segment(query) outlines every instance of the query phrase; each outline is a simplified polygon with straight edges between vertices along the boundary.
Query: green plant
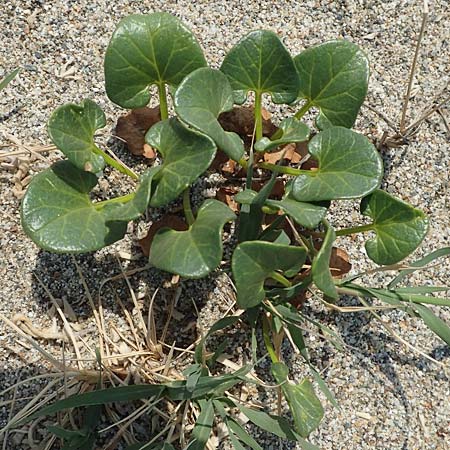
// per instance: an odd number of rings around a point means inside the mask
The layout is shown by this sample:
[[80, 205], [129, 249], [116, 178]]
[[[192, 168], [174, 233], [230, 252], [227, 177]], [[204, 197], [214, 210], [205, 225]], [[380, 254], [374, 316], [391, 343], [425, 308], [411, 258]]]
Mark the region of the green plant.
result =
[[3, 80], [0, 80], [0, 91], [2, 90], [16, 77], [20, 70], [20, 68], [16, 68], [5, 76]]
[[[334, 398], [310, 362], [301, 328], [307, 322], [318, 328], [338, 347], [339, 341], [331, 330], [313, 320], [292, 304], [294, 299], [312, 288], [322, 292], [324, 304], [330, 305], [346, 294], [366, 298], [376, 298], [419, 317], [446, 342], [450, 344], [450, 329], [425, 304], [448, 306], [448, 300], [425, 295], [444, 288], [395, 288], [398, 278], [385, 290], [356, 285], [356, 276], [345, 279], [332, 278], [330, 260], [336, 236], [372, 232], [366, 243], [367, 255], [376, 263], [392, 269], [419, 246], [428, 230], [428, 219], [422, 212], [379, 189], [384, 171], [379, 153], [367, 138], [351, 130], [367, 91], [370, 64], [358, 46], [346, 41], [333, 41], [308, 49], [293, 58], [276, 35], [268, 31], [254, 31], [238, 42], [226, 56], [219, 71], [207, 67], [201, 48], [189, 30], [173, 17], [164, 13], [129, 16], [120, 22], [110, 42], [104, 61], [107, 97], [123, 108], [134, 109], [149, 104], [149, 85], [157, 86], [162, 120], [148, 130], [145, 141], [162, 155], [162, 163], [144, 172], [140, 177], [95, 145], [94, 133], [106, 124], [104, 112], [91, 100], [62, 106], [54, 112], [47, 127], [52, 140], [67, 158], [34, 177], [21, 204], [23, 229], [37, 245], [46, 250], [61, 253], [81, 253], [97, 250], [124, 237], [128, 222], [137, 218], [149, 207], [157, 208], [181, 197], [188, 230], [160, 229], [151, 244], [150, 262], [154, 267], [188, 278], [202, 278], [216, 269], [223, 258], [222, 230], [229, 221], [237, 220], [239, 242], [233, 252], [231, 267], [237, 291], [237, 302], [252, 330], [253, 364], [257, 364], [256, 329], [261, 328], [274, 379], [291, 410], [294, 426], [281, 417], [248, 408], [225, 396], [225, 392], [241, 381], [252, 382], [248, 375], [252, 365], [232, 374], [212, 376], [211, 371], [222, 347], [211, 353], [204, 351], [208, 335], [238, 321], [238, 317], [227, 317], [216, 323], [197, 347], [194, 364], [185, 371], [186, 381], [157, 385], [116, 388], [72, 397], [40, 411], [37, 415], [50, 414], [65, 408], [150, 397], [195, 402], [201, 412], [188, 449], [204, 449], [216, 415], [227, 425], [234, 448], [261, 448], [231, 415], [236, 407], [252, 422], [284, 438], [298, 440], [306, 448], [315, 448], [303, 439], [319, 425], [324, 411], [308, 377], [298, 383], [290, 382], [279, 346], [287, 333], [311, 369], [312, 375], [333, 405]], [[241, 205], [238, 217], [226, 204], [208, 198], [194, 214], [190, 202], [190, 187], [210, 166], [219, 151], [246, 170], [246, 182], [234, 199]], [[106, 164], [139, 181], [136, 192], [96, 203], [89, 198]], [[247, 149], [241, 136], [222, 127], [218, 116], [246, 101], [249, 91], [254, 94], [254, 130], [252, 143]], [[326, 218], [331, 201], [361, 198], [361, 214], [371, 219], [364, 225], [335, 230]], [[273, 136], [263, 136], [262, 99], [268, 93], [274, 103], [295, 105], [303, 101], [295, 115], [282, 120]], [[286, 164], [283, 157], [274, 165], [261, 157], [287, 145], [307, 142], [310, 157], [318, 166], [309, 170]], [[314, 133], [300, 119], [313, 108], [318, 109]], [[267, 180], [259, 190], [251, 189], [255, 171]], [[284, 194], [275, 199], [273, 192], [277, 180], [283, 180]], [[175, 115], [169, 119], [167, 91], [172, 98]], [[426, 260], [448, 254], [448, 248]], [[153, 448], [153, 442], [135, 448]]]

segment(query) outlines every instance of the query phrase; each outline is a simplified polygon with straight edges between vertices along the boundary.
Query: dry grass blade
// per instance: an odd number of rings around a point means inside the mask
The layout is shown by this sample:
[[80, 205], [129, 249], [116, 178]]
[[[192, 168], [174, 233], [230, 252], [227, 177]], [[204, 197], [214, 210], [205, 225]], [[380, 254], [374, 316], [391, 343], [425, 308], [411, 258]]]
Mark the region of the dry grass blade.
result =
[[405, 127], [406, 115], [414, 79], [420, 48], [423, 37], [425, 31], [429, 13], [428, 0], [424, 0], [423, 4], [422, 21], [421, 26], [417, 40], [413, 61], [411, 66], [408, 84], [406, 94], [404, 100], [401, 117], [400, 124], [400, 133], [405, 135]]

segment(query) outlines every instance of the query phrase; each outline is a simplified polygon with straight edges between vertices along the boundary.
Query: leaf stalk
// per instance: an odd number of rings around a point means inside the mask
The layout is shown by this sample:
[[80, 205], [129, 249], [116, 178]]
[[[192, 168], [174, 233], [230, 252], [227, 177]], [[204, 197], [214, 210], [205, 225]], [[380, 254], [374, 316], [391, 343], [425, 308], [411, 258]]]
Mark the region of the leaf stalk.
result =
[[190, 191], [189, 187], [184, 190], [183, 195], [183, 209], [187, 223], [190, 227], [195, 221], [195, 218], [192, 209], [190, 201]]

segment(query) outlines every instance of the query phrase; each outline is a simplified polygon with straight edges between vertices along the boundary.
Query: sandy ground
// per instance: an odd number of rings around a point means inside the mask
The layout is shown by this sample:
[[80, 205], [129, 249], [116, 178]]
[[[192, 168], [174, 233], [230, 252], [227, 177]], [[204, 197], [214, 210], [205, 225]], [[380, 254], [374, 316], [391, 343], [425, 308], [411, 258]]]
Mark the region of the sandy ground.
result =
[[[250, 1], [203, 2], [172, 1], [2, 0], [0, 7], [0, 76], [17, 66], [23, 67], [20, 76], [0, 97], [0, 150], [14, 150], [9, 135], [27, 145], [44, 145], [49, 143], [44, 126], [54, 108], [66, 102], [78, 102], [84, 98], [95, 99], [105, 110], [109, 123], [100, 137], [100, 143], [114, 146], [122, 157], [126, 157], [110, 138], [114, 124], [122, 111], [109, 102], [104, 91], [102, 62], [107, 43], [118, 20], [131, 13], [163, 10], [176, 14], [195, 32], [211, 65], [217, 67], [228, 49], [245, 33], [258, 28], [270, 29], [278, 33], [294, 55], [309, 46], [331, 39], [346, 38], [360, 45], [370, 57], [372, 72], [367, 103], [398, 123], [403, 95], [420, 20], [421, 2], [405, 1]], [[310, 437], [322, 449], [368, 449], [405, 450], [450, 448], [450, 384], [441, 368], [406, 349], [389, 336], [381, 326], [364, 314], [341, 315], [326, 313], [311, 307], [309, 312], [340, 333], [348, 346], [344, 352], [338, 353], [325, 342], [310, 338], [313, 359], [342, 407], [340, 411], [327, 404], [325, 418], [319, 430]], [[10, 318], [22, 313], [36, 327], [50, 326], [48, 297], [32, 275], [37, 274], [56, 297], [65, 299], [72, 305], [80, 321], [89, 324], [84, 294], [72, 258], [40, 252], [20, 230], [19, 201], [13, 191], [13, 173], [1, 169], [0, 236], [0, 312]], [[385, 150], [386, 176], [384, 188], [425, 211], [430, 216], [431, 226], [428, 237], [415, 257], [449, 244], [449, 133], [441, 116], [433, 115], [407, 146]], [[433, 1], [428, 26], [421, 52], [409, 119], [415, 118], [449, 82], [450, 9], [447, 0]], [[0, 386], [5, 387], [42, 370], [42, 361], [34, 350], [24, 350], [16, 340], [17, 335], [0, 323]], [[95, 292], [102, 280], [121, 271], [113, 254], [115, 250], [137, 253], [134, 239], [143, 225], [136, 224], [130, 236], [119, 244], [92, 255], [77, 258], [91, 289]], [[442, 363], [450, 364], [450, 350], [419, 322], [398, 312], [382, 315], [402, 337]], [[210, 317], [221, 313], [216, 277], [197, 283], [184, 283], [180, 302], [186, 301], [185, 321], [193, 319], [189, 300], [194, 297]], [[387, 125], [372, 111], [364, 107], [355, 128], [374, 139], [380, 138]], [[450, 284], [448, 259], [429, 272], [416, 274], [411, 280], [417, 284]], [[356, 271], [373, 267], [364, 254], [362, 236], [351, 241], [342, 239], [339, 244], [348, 249]], [[137, 291], [151, 294], [168, 276], [150, 270], [133, 281]], [[332, 210], [331, 220], [339, 227], [359, 218], [355, 203], [348, 202]], [[29, 449], [28, 437], [15, 434], [9, 437], [3, 449]], [[60, 156], [55, 152], [29, 164], [29, 175], [38, 172]], [[256, 431], [255, 435], [264, 449], [293, 448]], [[295, 379], [304, 372], [301, 361], [295, 355], [287, 354]], [[32, 395], [44, 386], [36, 383], [22, 386], [17, 398]], [[116, 318], [117, 309], [112, 298], [105, 296], [106, 314]], [[0, 428], [6, 423], [10, 411], [0, 400]], [[374, 285], [383, 286], [386, 280], [382, 275], [371, 279]], [[449, 310], [438, 312], [442, 318], [450, 320]], [[125, 286], [118, 286], [118, 294], [127, 297]], [[450, 122], [449, 108], [442, 108], [443, 116]], [[112, 176], [104, 189], [111, 189], [115, 181]], [[49, 349], [57, 352], [57, 347], [48, 344]], [[194, 338], [192, 330], [184, 338]], [[145, 264], [144, 259], [133, 264]]]

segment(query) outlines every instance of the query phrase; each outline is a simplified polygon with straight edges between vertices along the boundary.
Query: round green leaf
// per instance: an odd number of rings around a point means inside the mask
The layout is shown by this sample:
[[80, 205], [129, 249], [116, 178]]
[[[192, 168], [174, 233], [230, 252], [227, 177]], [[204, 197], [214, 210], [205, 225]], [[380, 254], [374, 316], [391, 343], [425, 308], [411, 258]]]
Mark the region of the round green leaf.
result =
[[237, 43], [225, 57], [220, 70], [227, 75], [234, 91], [234, 97], [235, 103], [242, 104], [246, 99], [248, 91], [253, 91], [259, 94], [267, 92], [271, 94], [274, 103], [292, 103], [297, 97], [299, 86], [298, 74], [291, 55], [275, 33], [263, 30], [259, 30], [250, 33]]
[[151, 84], [177, 86], [185, 76], [197, 68], [207, 66], [202, 50], [191, 31], [175, 17], [167, 13], [159, 12], [145, 15], [130, 15], [120, 21], [111, 39], [106, 52], [104, 68], [105, 76], [106, 92], [111, 101], [125, 108], [133, 109], [145, 106], [149, 102], [150, 96], [148, 89]]
[[312, 229], [316, 227], [324, 217], [327, 211], [327, 207], [320, 204], [314, 204], [302, 202], [287, 198], [282, 199], [281, 201], [269, 199], [265, 202], [267, 206], [274, 207], [281, 210], [294, 219], [295, 222], [307, 228]]
[[287, 401], [292, 414], [297, 432], [302, 436], [306, 437], [319, 426], [324, 414], [324, 411], [320, 401], [314, 391], [312, 383], [305, 377], [299, 384], [295, 384], [288, 379], [288, 367], [284, 364], [279, 362], [272, 364], [272, 373], [277, 383], [281, 385], [281, 389]]
[[383, 169], [382, 161], [376, 149], [367, 138], [344, 127], [331, 127], [317, 134], [310, 142], [308, 146], [310, 155], [319, 162], [318, 170], [300, 175], [293, 181], [292, 194], [294, 198], [300, 201], [315, 201], [358, 198], [368, 194], [378, 187], [382, 179]]
[[157, 182], [150, 202], [151, 206], [162, 206], [175, 199], [203, 173], [213, 161], [216, 151], [216, 147], [213, 141], [206, 136], [185, 128], [177, 119], [173, 118], [155, 124], [147, 133], [145, 139], [148, 144], [158, 149], [163, 158], [163, 163], [160, 171], [157, 176]]
[[342, 40], [328, 42], [308, 49], [297, 55], [294, 59], [300, 77], [300, 98], [306, 98], [309, 104], [320, 108], [320, 113], [316, 124], [322, 129], [333, 125], [351, 128], [355, 121], [359, 110], [367, 93], [369, 74], [369, 63], [366, 56], [356, 44]]
[[128, 221], [136, 218], [145, 211], [151, 194], [151, 182], [152, 178], [159, 168], [150, 169], [141, 176], [141, 183], [136, 192], [127, 202], [103, 203], [92, 203], [89, 194], [97, 183], [97, 177], [93, 174], [79, 169], [67, 161], [60, 161], [33, 178], [22, 201], [21, 210], [22, 225], [27, 235], [40, 247], [46, 250], [58, 253], [84, 253], [100, 249], [118, 240], [122, 239], [126, 231]]
[[282, 270], [287, 270], [297, 265], [306, 260], [306, 252], [304, 248], [291, 246], [269, 242], [257, 241], [248, 241], [240, 244], [236, 247], [232, 259], [232, 269], [237, 291], [237, 301], [240, 307], [245, 309], [253, 307], [261, 303], [266, 296], [264, 288], [264, 283], [273, 271]]
[[290, 143], [303, 142], [309, 140], [310, 131], [306, 124], [305, 124], [294, 117], [286, 118], [281, 122], [279, 127], [282, 131], [282, 136], [278, 139], [272, 141], [269, 138], [265, 137], [256, 142], [254, 148], [258, 151], [268, 151], [278, 147], [278, 146]]
[[338, 295], [330, 270], [330, 261], [333, 244], [336, 238], [336, 234], [333, 228], [328, 224], [325, 238], [320, 249], [312, 261], [311, 270], [313, 280], [317, 287], [327, 296], [333, 299], [337, 299]]
[[93, 101], [86, 99], [80, 105], [72, 104], [68, 104], [58, 107], [52, 114], [48, 123], [48, 132], [51, 139], [58, 149], [62, 151], [72, 164], [80, 169], [95, 173], [100, 172], [104, 167], [105, 163], [103, 157], [96, 153], [100, 151], [94, 142], [94, 134], [96, 130], [103, 128], [106, 124], [106, 120], [105, 115], [101, 108]]
[[373, 239], [369, 239], [365, 245], [368, 256], [376, 263], [382, 265], [394, 264], [402, 260], [416, 249], [420, 244], [426, 235], [428, 230], [428, 219], [425, 214], [421, 211], [381, 190], [376, 190], [370, 195], [362, 199], [361, 206], [361, 214], [371, 217], [373, 220], [372, 228], [376, 235]]
[[224, 131], [217, 119], [220, 114], [233, 109], [233, 95], [231, 87], [226, 76], [220, 71], [208, 68], [200, 68], [186, 77], [176, 91], [174, 99], [175, 108], [177, 113], [182, 120], [198, 130], [211, 137], [220, 149], [221, 149], [232, 159], [237, 161], [244, 155], [244, 146], [242, 141], [236, 133]]
[[34, 177], [23, 199], [21, 209], [22, 225], [27, 235], [41, 248], [58, 253], [83, 253], [97, 250], [122, 238], [126, 230], [126, 222], [106, 222], [103, 214], [96, 210], [89, 197], [89, 193], [97, 183], [97, 177], [93, 174], [79, 169], [67, 161], [60, 161]]
[[168, 228], [164, 228], [158, 231], [153, 240], [150, 252], [150, 263], [159, 269], [189, 278], [202, 278], [216, 268], [220, 263], [223, 251], [221, 234], [224, 224], [236, 218], [235, 214], [223, 203], [216, 200], [206, 200], [199, 209], [196, 220], [187, 231], [175, 231]]

